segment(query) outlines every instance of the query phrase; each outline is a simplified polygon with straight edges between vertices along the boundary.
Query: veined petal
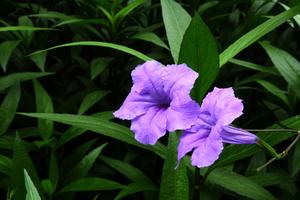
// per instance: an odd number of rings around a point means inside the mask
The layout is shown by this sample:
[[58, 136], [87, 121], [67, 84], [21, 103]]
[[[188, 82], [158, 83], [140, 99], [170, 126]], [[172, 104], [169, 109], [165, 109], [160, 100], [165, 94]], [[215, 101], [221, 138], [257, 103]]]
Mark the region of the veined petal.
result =
[[115, 117], [119, 118], [125, 120], [123, 119], [131, 120], [137, 117], [146, 113], [149, 108], [149, 107], [154, 106], [157, 104], [152, 98], [151, 95], [141, 95], [137, 92], [135, 91], [131, 91], [120, 108], [116, 111], [113, 113]]
[[223, 127], [222, 128], [221, 135], [223, 142], [227, 143], [236, 144], [252, 144], [256, 143], [257, 139], [258, 139], [257, 136], [249, 132], [242, 129], [237, 128], [230, 126], [225, 126]]
[[149, 95], [158, 102], [169, 102], [169, 98], [164, 91], [164, 84], [163, 79], [165, 72], [165, 67], [160, 63], [156, 61], [152, 60], [153, 61], [148, 61], [143, 64], [138, 66], [133, 70], [131, 74], [133, 82], [132, 91], [136, 91], [142, 95]]
[[223, 146], [222, 139], [219, 133], [221, 127], [217, 126], [213, 126], [211, 130], [208, 137], [205, 140], [198, 144], [197, 148], [193, 151], [191, 159], [192, 161], [192, 165], [200, 168], [202, 167], [206, 167], [212, 165], [219, 157], [219, 156], [223, 149]]
[[181, 64], [179, 65], [168, 65], [165, 69], [165, 76], [163, 77], [164, 81], [164, 89], [167, 94], [172, 98], [174, 94], [178, 91], [184, 91], [185, 95], [189, 95], [190, 92], [193, 87], [195, 81], [198, 77], [198, 73], [194, 71], [185, 64]]
[[228, 125], [232, 122], [237, 118], [243, 114], [243, 105], [241, 100], [235, 97], [234, 92], [232, 88], [226, 88], [222, 89], [218, 88], [215, 87], [213, 91], [207, 94], [207, 96], [205, 97], [201, 106], [201, 112], [210, 114], [214, 122], [221, 125]]
[[144, 144], [150, 144], [152, 145], [156, 143], [158, 139], [164, 135], [165, 135], [166, 131], [166, 126], [167, 122], [166, 111], [164, 108], [160, 108], [155, 106], [149, 108], [145, 114], [138, 117], [132, 120], [131, 128], [130, 128], [135, 134], [135, 139], [140, 142]]
[[197, 102], [193, 101], [190, 97], [183, 94], [179, 92], [176, 92], [167, 111], [167, 130], [171, 132], [177, 130], [182, 130], [190, 128], [193, 125], [197, 122], [200, 109], [200, 108]]
[[193, 150], [194, 148], [198, 147], [201, 143], [205, 142], [206, 138], [207, 138], [210, 131], [209, 129], [200, 129], [196, 132], [192, 132], [186, 131], [181, 135], [180, 140], [178, 147], [178, 162], [189, 152]]

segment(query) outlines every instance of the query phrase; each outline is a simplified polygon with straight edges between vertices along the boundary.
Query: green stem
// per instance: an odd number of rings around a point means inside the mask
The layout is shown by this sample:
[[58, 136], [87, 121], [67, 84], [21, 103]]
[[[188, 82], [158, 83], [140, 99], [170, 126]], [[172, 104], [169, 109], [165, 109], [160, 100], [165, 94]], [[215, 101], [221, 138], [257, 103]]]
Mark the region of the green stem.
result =
[[200, 198], [200, 188], [201, 182], [200, 169], [196, 167], [195, 170], [195, 179], [194, 194], [194, 198], [192, 199], [196, 200], [199, 200]]

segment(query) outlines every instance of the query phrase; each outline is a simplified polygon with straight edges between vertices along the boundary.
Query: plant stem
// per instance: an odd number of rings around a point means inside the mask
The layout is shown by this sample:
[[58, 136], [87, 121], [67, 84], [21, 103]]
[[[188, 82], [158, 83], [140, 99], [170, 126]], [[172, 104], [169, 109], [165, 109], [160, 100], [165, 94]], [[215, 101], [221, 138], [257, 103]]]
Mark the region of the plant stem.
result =
[[192, 199], [196, 200], [199, 200], [200, 198], [200, 186], [201, 182], [200, 169], [196, 167], [195, 170], [195, 179], [194, 194], [194, 198]]

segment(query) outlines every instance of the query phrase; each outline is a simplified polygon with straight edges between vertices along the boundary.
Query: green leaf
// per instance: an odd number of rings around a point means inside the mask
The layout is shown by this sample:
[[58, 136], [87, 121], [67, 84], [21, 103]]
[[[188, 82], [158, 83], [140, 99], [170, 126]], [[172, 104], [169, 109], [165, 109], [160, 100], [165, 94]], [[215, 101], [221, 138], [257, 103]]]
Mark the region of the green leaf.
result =
[[[53, 113], [54, 110], [53, 105], [51, 98], [47, 92], [43, 87], [37, 80], [33, 80], [34, 89], [35, 93], [36, 107], [37, 112], [44, 113]], [[43, 139], [46, 140], [50, 138], [52, 134], [53, 130], [53, 122], [48, 120], [40, 119], [38, 119], [38, 125], [40, 133]]]
[[214, 81], [218, 74], [219, 68], [219, 59], [218, 55], [217, 46], [213, 37], [209, 29], [197, 13], [192, 20], [183, 37], [179, 57], [179, 63], [185, 63], [194, 70], [199, 73], [200, 77], [196, 81], [195, 85], [192, 91], [192, 96], [200, 103], [203, 97]]
[[59, 166], [60, 173], [61, 175], [61, 179], [63, 180], [65, 175], [69, 172], [70, 168], [74, 167], [88, 152], [95, 143], [96, 143], [97, 139], [93, 139], [83, 143], [76, 147], [73, 151], [66, 155]]
[[169, 44], [171, 51], [171, 53], [175, 63], [178, 63], [178, 59], [181, 45], [183, 38], [185, 32], [190, 23], [191, 19], [190, 15], [182, 8], [179, 4], [172, 0], [161, 0], [161, 3], [163, 18], [164, 23]]
[[113, 17], [115, 25], [116, 26], [118, 26], [123, 19], [128, 15], [136, 8], [144, 3], [144, 0], [133, 0], [135, 1], [130, 1], [128, 5], [123, 8]]
[[269, 44], [266, 42], [261, 42], [261, 44], [271, 59], [276, 68], [291, 87], [294, 91], [296, 95], [300, 98], [300, 92], [299, 94], [300, 88], [300, 63], [296, 59], [286, 52]]
[[11, 158], [7, 157], [3, 155], [0, 155], [0, 172], [4, 174], [9, 177], [13, 174], [11, 174], [12, 162]]
[[106, 57], [108, 58], [105, 57], [101, 58], [97, 58], [93, 59], [90, 65], [91, 69], [90, 68], [91, 72], [91, 77], [92, 81], [94, 79], [105, 70], [108, 65], [113, 59], [114, 58]]
[[105, 70], [108, 65], [113, 59], [114, 58], [106, 57], [100, 57], [102, 58], [97, 58], [93, 59], [90, 65], [91, 74], [91, 78], [92, 80], [94, 79]]
[[235, 56], [244, 49], [246, 48], [271, 31], [279, 26], [285, 22], [289, 19], [296, 15], [300, 12], [300, 6], [296, 6], [292, 8], [275, 16], [261, 24], [244, 35], [236, 41], [223, 51], [220, 55], [220, 62], [219, 66], [221, 67], [225, 64], [232, 58]]
[[18, 107], [19, 102], [21, 94], [20, 86], [18, 82], [15, 85], [10, 88], [7, 94], [0, 107], [0, 135], [4, 134], [7, 130], [9, 126], [13, 120]]
[[98, 90], [93, 92], [92, 92], [86, 95], [83, 100], [79, 108], [78, 114], [82, 114], [84, 113], [90, 108], [104, 97], [110, 92], [102, 90]]
[[49, 28], [36, 27], [26, 26], [8, 26], [4, 27], [0, 27], [0, 32], [13, 31], [44, 31], [55, 30], [57, 29]]
[[[216, 168], [217, 167], [227, 165], [234, 162], [234, 161], [242, 159], [250, 156], [258, 152], [261, 149], [256, 145], [230, 145], [224, 149], [219, 159], [219, 160], [216, 161], [214, 165], [209, 168], [210, 171]], [[275, 145], [295, 135], [295, 133], [285, 132], [279, 132], [274, 131], [270, 132], [261, 132], [257, 134], [259, 138], [263, 139], [265, 141], [271, 145]], [[285, 120], [279, 123], [281, 124], [292, 129], [300, 130], [300, 115], [298, 115]], [[280, 125], [275, 124], [272, 126], [267, 128], [274, 129], [282, 129]]]
[[49, 194], [52, 194], [55, 190], [57, 186], [59, 179], [59, 171], [58, 164], [55, 152], [55, 151], [54, 147], [51, 151], [51, 154], [49, 168], [48, 173], [49, 171], [49, 177], [50, 185], [49, 183], [45, 185], [49, 185], [52, 187], [47, 187], [48, 189], [52, 189], [47, 191], [52, 193]]
[[236, 193], [242, 196], [247, 197], [251, 199], [258, 200], [273, 200], [277, 199], [274, 196], [261, 186], [256, 183], [250, 179], [231, 171], [226, 170], [221, 168], [217, 168], [219, 169], [216, 169], [212, 172], [210, 174], [207, 178], [207, 180], [222, 187], [227, 189], [228, 190]]
[[260, 84], [262, 86], [268, 91], [272, 94], [279, 98], [280, 99], [287, 105], [289, 106], [289, 101], [286, 95], [285, 96], [285, 92], [280, 89], [275, 85], [267, 81], [260, 79], [256, 80], [256, 82]]
[[150, 32], [144, 32], [140, 33], [135, 34], [137, 35], [132, 36], [132, 38], [137, 39], [139, 39], [145, 41], [150, 42], [156, 45], [164, 48], [168, 50], [169, 50], [168, 46], [154, 33]]
[[164, 158], [165, 148], [161, 143], [157, 143], [157, 144], [153, 146], [149, 146], [145, 145], [139, 143], [134, 139], [133, 134], [127, 127], [119, 125], [119, 124], [105, 120], [100, 119], [93, 117], [80, 115], [64, 114], [57, 114], [35, 113], [19, 113], [19, 114], [31, 117], [35, 117], [55, 121], [66, 124], [89, 130], [124, 142], [130, 144], [152, 151], [158, 155]]
[[84, 156], [82, 160], [73, 167], [69, 172], [65, 178], [64, 182], [70, 182], [80, 178], [84, 178], [92, 167], [94, 163], [99, 156], [103, 149], [107, 144], [108, 143], [106, 143], [96, 148], [89, 153], [85, 156]]
[[80, 191], [91, 191], [110, 190], [114, 190], [123, 188], [124, 186], [118, 183], [107, 179], [91, 177], [92, 178], [83, 178], [75, 181], [69, 184], [62, 188], [63, 189], [59, 192], [68, 192], [75, 191], [73, 192]]
[[250, 179], [260, 185], [264, 187], [269, 186], [277, 185], [287, 181], [292, 181], [292, 179], [288, 174], [284, 173], [262, 173], [264, 174], [259, 174], [248, 177]]
[[94, 46], [110, 48], [118, 50], [132, 55], [145, 61], [151, 60], [153, 59], [135, 50], [121, 45], [110, 43], [105, 42], [87, 41], [79, 41], [81, 42], [76, 42], [68, 43], [51, 47], [47, 49], [41, 50], [34, 52], [29, 55], [30, 56], [41, 53], [51, 50], [64, 47], [77, 46]]
[[295, 177], [300, 171], [300, 142], [299, 140], [296, 144], [296, 146], [293, 152], [291, 160], [291, 171], [290, 169], [292, 177]]
[[13, 157], [12, 162], [12, 181], [13, 187], [15, 191], [14, 199], [17, 200], [24, 200], [25, 198], [26, 191], [24, 183], [24, 174], [23, 170], [26, 169], [29, 174], [30, 174], [31, 178], [38, 190], [39, 192], [40, 190], [40, 183], [38, 177], [37, 172], [33, 164], [31, 159], [28, 154], [28, 151], [24, 143], [17, 134], [16, 137], [14, 147]]
[[267, 73], [273, 75], [280, 76], [278, 72], [275, 68], [271, 67], [264, 66], [258, 65], [257, 64], [246, 61], [241, 60], [237, 59], [232, 59], [230, 60], [229, 61], [229, 62], [246, 68], [261, 72]]
[[54, 73], [36, 72], [21, 72], [19, 73], [14, 73], [0, 78], [0, 91], [2, 91], [13, 85], [17, 82], [19, 81], [21, 82], [33, 79], [38, 78], [45, 76], [51, 75]]
[[6, 71], [6, 67], [8, 62], [10, 58], [12, 53], [14, 50], [18, 45], [21, 41], [19, 40], [13, 40], [11, 41], [5, 41], [0, 44], [0, 63], [2, 68], [5, 73]]
[[151, 185], [154, 187], [155, 187], [153, 183], [150, 178], [145, 175], [142, 171], [136, 168], [128, 163], [107, 157], [103, 156], [101, 156], [100, 159], [112, 168], [119, 172], [132, 181], [136, 183], [140, 183], [144, 185]]
[[[77, 127], [70, 127], [70, 128], [66, 130], [62, 136], [60, 138], [57, 144], [57, 147], [59, 147], [63, 145], [69, 141], [79, 136], [87, 131], [86, 129], [82, 129]], [[105, 111], [107, 112], [102, 112], [93, 114], [90, 116], [94, 116], [93, 117], [105, 120], [110, 120], [114, 118], [111, 111]]]
[[186, 166], [183, 159], [182, 161], [181, 161], [177, 169], [175, 169], [177, 162], [177, 156], [178, 136], [174, 133], [170, 133], [169, 136], [168, 145], [167, 149], [165, 162], [163, 168], [162, 179], [161, 179], [159, 199], [162, 200], [178, 200], [189, 199], [189, 185]]
[[147, 184], [139, 183], [131, 183], [123, 188], [118, 194], [115, 198], [115, 200], [119, 200], [122, 199], [127, 196], [131, 194], [138, 193], [138, 192], [151, 191], [155, 191], [159, 190], [155, 187]]
[[45, 64], [46, 60], [47, 52], [43, 52], [43, 53], [32, 55], [30, 58], [37, 66], [43, 73], [45, 71], [44, 67], [45, 69]]
[[30, 177], [27, 172], [25, 168], [24, 171], [24, 173], [25, 185], [27, 193], [26, 196], [26, 200], [41, 200], [41, 198], [35, 186], [30, 178]]

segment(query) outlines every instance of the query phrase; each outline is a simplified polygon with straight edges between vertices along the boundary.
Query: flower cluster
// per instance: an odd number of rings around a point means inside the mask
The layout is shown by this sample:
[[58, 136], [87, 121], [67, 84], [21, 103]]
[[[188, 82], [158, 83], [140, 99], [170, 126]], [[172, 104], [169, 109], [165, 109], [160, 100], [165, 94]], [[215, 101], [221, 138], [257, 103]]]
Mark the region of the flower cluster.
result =
[[193, 151], [191, 159], [194, 166], [201, 167], [205, 167], [214, 163], [223, 149], [223, 143], [242, 144], [252, 144], [256, 142], [257, 138], [255, 135], [244, 130], [230, 126], [231, 123], [242, 114], [243, 106], [242, 101], [234, 96], [234, 92], [232, 88], [226, 88], [224, 89], [216, 88], [205, 97], [201, 106], [191, 99], [190, 93], [198, 74], [191, 69], [185, 64], [164, 66], [160, 63], [156, 61], [149, 61], [136, 67], [132, 72], [133, 85], [129, 94], [120, 109], [114, 112], [114, 116], [121, 119], [131, 120], [131, 129], [135, 134], [135, 139], [144, 144], [155, 144], [159, 138], [165, 135], [167, 131], [172, 132], [176, 130], [183, 130], [178, 149], [178, 161], [189, 152]]

